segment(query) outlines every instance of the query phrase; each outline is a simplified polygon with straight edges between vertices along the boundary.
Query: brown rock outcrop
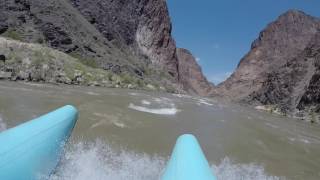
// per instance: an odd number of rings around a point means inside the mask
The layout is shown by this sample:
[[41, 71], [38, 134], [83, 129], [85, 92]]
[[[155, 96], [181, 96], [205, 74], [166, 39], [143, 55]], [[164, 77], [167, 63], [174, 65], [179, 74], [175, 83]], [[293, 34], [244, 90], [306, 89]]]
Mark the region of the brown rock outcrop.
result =
[[268, 25], [266, 29], [261, 32], [258, 39], [253, 42], [250, 52], [242, 59], [234, 73], [224, 82], [217, 88], [218, 93], [222, 94], [236, 101], [248, 102], [252, 104], [275, 105], [283, 112], [293, 112], [299, 109], [303, 109], [311, 105], [320, 104], [318, 99], [319, 93], [317, 89], [319, 86], [319, 72], [318, 68], [319, 50], [320, 43], [319, 39], [320, 29], [320, 20], [310, 16], [300, 11], [291, 10], [280, 16], [276, 21]]
[[180, 48], [177, 49], [177, 54], [179, 65], [180, 81], [185, 88], [190, 93], [206, 96], [212, 91], [212, 86], [203, 75], [201, 68], [197, 63], [195, 59], [192, 54], [188, 50]]

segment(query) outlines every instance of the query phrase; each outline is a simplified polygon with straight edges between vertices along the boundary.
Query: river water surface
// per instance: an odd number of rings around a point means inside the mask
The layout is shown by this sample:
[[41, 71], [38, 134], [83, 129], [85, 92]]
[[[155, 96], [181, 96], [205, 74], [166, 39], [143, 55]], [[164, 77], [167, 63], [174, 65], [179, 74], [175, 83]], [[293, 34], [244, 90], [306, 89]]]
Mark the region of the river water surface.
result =
[[87, 179], [98, 180], [103, 179], [120, 180], [124, 179], [143, 180], [159, 179], [174, 145], [176, 138], [183, 133], [192, 133], [197, 137], [212, 167], [219, 180], [246, 180], [253, 179], [257, 180], [288, 179], [320, 179], [320, 130], [319, 126], [258, 111], [213, 99], [205, 99], [196, 97], [130, 90], [71, 86], [60, 86], [24, 83], [0, 82], [0, 131], [14, 126], [67, 104], [72, 104], [78, 108], [80, 115], [72, 136], [58, 169], [50, 179], [55, 180], [83, 180]]

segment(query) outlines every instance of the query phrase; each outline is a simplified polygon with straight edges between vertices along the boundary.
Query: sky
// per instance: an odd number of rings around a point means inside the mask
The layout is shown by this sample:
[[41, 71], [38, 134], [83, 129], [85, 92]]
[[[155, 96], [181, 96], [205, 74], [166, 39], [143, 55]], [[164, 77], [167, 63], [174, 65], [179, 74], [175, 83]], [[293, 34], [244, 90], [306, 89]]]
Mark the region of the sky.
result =
[[172, 33], [178, 47], [186, 48], [191, 51], [196, 58], [208, 80], [216, 84], [220, 83], [230, 75], [236, 68], [240, 60], [250, 49], [251, 44], [258, 36], [260, 31], [264, 29], [268, 24], [276, 19], [280, 15], [290, 9], [294, 9], [301, 10], [310, 15], [320, 17], [320, 0], [167, 0], [170, 15], [173, 27]]

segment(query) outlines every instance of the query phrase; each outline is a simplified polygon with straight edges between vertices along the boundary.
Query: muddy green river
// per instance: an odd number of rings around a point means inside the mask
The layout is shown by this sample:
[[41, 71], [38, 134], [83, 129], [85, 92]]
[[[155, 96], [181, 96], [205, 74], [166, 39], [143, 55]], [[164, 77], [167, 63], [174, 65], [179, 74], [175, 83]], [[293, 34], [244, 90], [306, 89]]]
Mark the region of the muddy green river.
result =
[[320, 179], [320, 126], [263, 112], [213, 99], [206, 99], [197, 97], [131, 90], [72, 86], [60, 86], [39, 84], [6, 82], [2, 81], [0, 85], [0, 131], [12, 127], [46, 113], [66, 104], [71, 104], [79, 109], [79, 119], [57, 170], [49, 179], [56, 180], [100, 180], [104, 179], [117, 180], [148, 180], [159, 179], [178, 136], [185, 133], [192, 133], [197, 137], [212, 167], [219, 180], [255, 180], [288, 179], [297, 180]]

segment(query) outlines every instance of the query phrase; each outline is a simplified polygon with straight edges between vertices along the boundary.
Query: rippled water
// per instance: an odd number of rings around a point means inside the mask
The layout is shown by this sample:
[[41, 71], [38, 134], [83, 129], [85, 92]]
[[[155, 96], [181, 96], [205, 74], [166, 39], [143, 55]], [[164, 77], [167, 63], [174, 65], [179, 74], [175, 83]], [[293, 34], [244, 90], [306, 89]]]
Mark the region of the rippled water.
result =
[[284, 118], [232, 104], [225, 103], [215, 99], [200, 98], [183, 95], [160, 94], [160, 93], [129, 90], [47, 85], [0, 82], [0, 127], [11, 127], [50, 111], [66, 104], [74, 104], [79, 110], [80, 116], [68, 146], [57, 170], [51, 178], [52, 180], [83, 179], [112, 179], [116, 180], [125, 179], [149, 180], [159, 179], [173, 147], [177, 137], [184, 133], [192, 133], [196, 135], [205, 152], [208, 159], [219, 179], [227, 180], [250, 179], [262, 180], [271, 179], [320, 179], [320, 128], [297, 120]]

